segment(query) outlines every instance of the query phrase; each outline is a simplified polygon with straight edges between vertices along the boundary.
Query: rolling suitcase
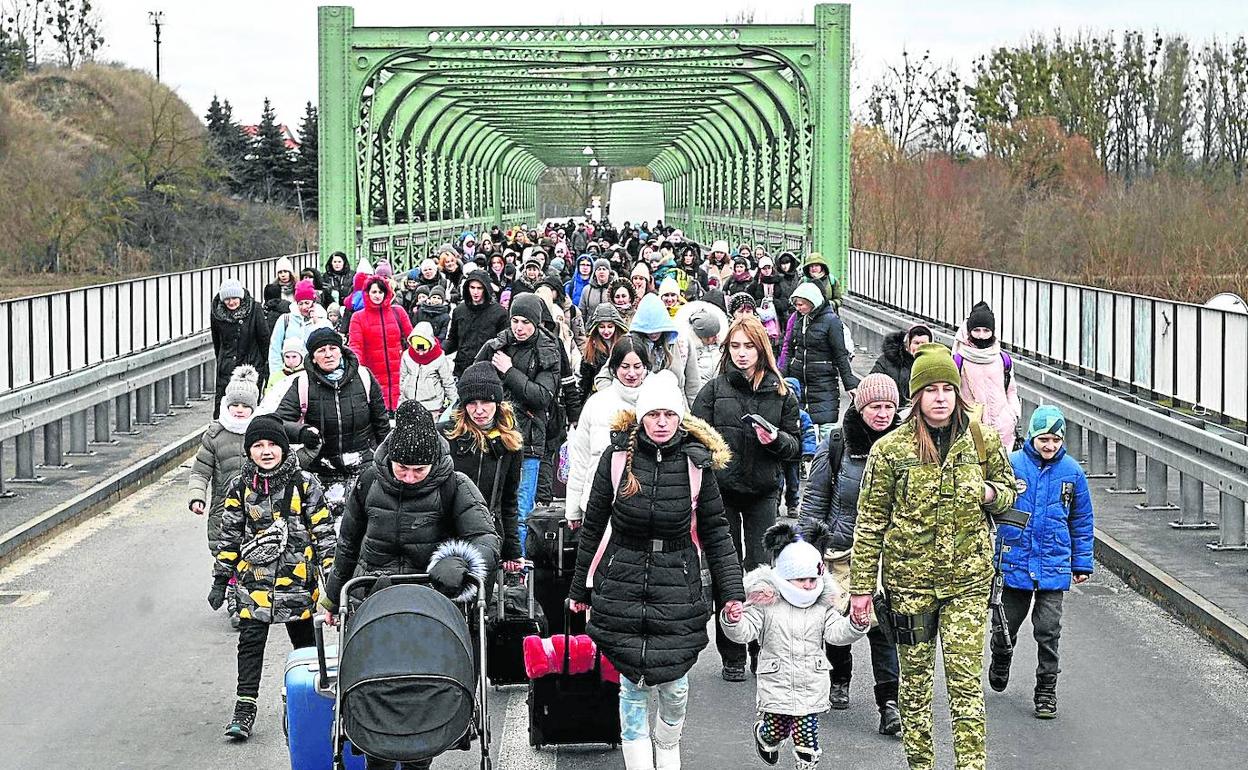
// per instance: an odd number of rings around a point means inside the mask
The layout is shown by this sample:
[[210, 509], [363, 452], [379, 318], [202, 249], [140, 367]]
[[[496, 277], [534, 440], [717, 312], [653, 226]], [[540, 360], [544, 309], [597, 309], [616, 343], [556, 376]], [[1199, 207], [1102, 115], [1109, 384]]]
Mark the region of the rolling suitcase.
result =
[[531, 511], [526, 522], [526, 537], [525, 552], [534, 566], [530, 575], [536, 599], [549, 621], [551, 635], [567, 632], [574, 634], [583, 633], [585, 628], [584, 616], [579, 614], [572, 617], [570, 629], [563, 627], [566, 603], [575, 569], [578, 547], [578, 532], [568, 528], [561, 505], [539, 507]]
[[562, 669], [558, 672], [530, 680], [527, 701], [529, 716], [529, 744], [534, 746], [601, 743], [616, 748], [620, 742], [619, 697], [619, 683], [603, 679], [602, 654], [595, 652], [593, 668], [582, 674], [566, 674], [570, 669], [571, 637], [564, 634]]
[[[291, 770], [330, 770], [333, 756], [332, 739], [334, 699], [337, 671], [337, 649], [331, 646], [326, 649], [329, 673], [329, 688], [323, 688], [318, 684], [319, 671], [316, 647], [295, 649], [288, 655], [282, 693], [283, 707], [283, 726], [290, 755]], [[349, 770], [365, 770], [365, 758], [352, 752], [349, 746], [344, 752], [345, 767]]]
[[494, 686], [526, 683], [523, 653], [523, 639], [527, 636], [544, 636], [548, 633], [546, 617], [534, 600], [532, 576], [525, 578], [523, 585], [506, 586], [506, 572], [500, 571], [494, 605], [487, 618], [487, 676]]

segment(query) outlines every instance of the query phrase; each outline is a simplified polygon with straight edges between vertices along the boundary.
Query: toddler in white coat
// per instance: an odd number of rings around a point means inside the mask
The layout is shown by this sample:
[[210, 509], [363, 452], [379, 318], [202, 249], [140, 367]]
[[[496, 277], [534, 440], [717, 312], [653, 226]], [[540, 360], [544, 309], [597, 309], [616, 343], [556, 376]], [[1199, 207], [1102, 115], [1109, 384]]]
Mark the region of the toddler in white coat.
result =
[[819, 764], [818, 715], [828, 709], [830, 665], [825, 655], [825, 644], [848, 645], [861, 638], [868, 629], [855, 626], [836, 609], [841, 591], [830, 575], [825, 574], [822, 544], [830, 535], [822, 523], [800, 530], [782, 522], [771, 527], [764, 536], [764, 546], [774, 554], [774, 566], [760, 566], [744, 576], [747, 601], [735, 618], [726, 609], [720, 614], [725, 635], [738, 644], [759, 641], [760, 649], [756, 673], [758, 718], [753, 730], [758, 755], [769, 765], [777, 765], [781, 744], [792, 737], [796, 770], [814, 770]]
[[415, 400], [421, 403], [437, 420], [444, 410], [458, 401], [457, 387], [453, 375], [453, 364], [450, 357], [444, 353], [430, 323], [423, 321], [416, 324], [408, 338], [409, 347], [400, 360], [399, 403], [410, 400]]

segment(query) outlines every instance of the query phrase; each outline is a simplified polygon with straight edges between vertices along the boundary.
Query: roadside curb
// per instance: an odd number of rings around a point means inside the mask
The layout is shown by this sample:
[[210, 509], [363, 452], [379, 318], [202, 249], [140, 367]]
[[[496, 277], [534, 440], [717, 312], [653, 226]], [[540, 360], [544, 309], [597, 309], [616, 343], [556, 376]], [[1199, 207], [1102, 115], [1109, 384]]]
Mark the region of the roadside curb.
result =
[[1131, 588], [1168, 612], [1221, 649], [1248, 666], [1248, 625], [1232, 616], [1126, 545], [1097, 528], [1095, 534], [1094, 555], [1096, 560], [1116, 574]]
[[203, 431], [202, 426], [193, 432], [165, 446], [149, 457], [133, 464], [67, 501], [0, 536], [0, 568], [63, 530], [101, 512], [117, 501], [128, 496], [183, 462], [199, 444]]

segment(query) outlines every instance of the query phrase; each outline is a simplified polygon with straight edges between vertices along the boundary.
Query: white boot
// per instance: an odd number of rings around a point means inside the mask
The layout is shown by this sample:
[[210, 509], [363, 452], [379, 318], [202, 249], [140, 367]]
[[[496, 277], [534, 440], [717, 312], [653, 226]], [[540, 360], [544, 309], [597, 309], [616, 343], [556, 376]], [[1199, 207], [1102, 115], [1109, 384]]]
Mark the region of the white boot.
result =
[[655, 770], [653, 744], [649, 736], [639, 739], [624, 741], [621, 744], [626, 770]]
[[653, 740], [655, 748], [655, 770], [681, 770], [680, 745], [681, 736], [683, 731], [683, 720], [675, 725], [669, 725], [660, 718], [658, 718], [654, 729]]
[[804, 749], [794, 749], [795, 766], [795, 770], [817, 770], [819, 763], [821, 752], [810, 752]]

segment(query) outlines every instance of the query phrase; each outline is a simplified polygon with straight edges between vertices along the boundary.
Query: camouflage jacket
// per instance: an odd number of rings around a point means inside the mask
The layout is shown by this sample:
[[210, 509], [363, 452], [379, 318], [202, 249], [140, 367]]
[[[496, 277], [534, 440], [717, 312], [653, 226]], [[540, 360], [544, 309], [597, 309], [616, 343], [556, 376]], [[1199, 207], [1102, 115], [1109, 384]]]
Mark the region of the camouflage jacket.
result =
[[996, 499], [986, 508], [993, 513], [1009, 510], [1016, 498], [1013, 471], [999, 437], [993, 429], [983, 430], [989, 478], [985, 480], [970, 429], [954, 438], [943, 465], [922, 464], [918, 457], [914, 423], [908, 420], [894, 431], [876, 442], [869, 455], [858, 500], [858, 518], [851, 562], [850, 586], [852, 594], [871, 593], [875, 590], [877, 566], [882, 558], [882, 577], [886, 590], [934, 592], [938, 597], [955, 596], [968, 589], [981, 587], [992, 579], [992, 548], [982, 502], [984, 480], [996, 488]]
[[[237, 573], [236, 592], [240, 616], [268, 623], [282, 623], [311, 617], [319, 597], [317, 566], [328, 574], [332, 565], [336, 542], [334, 522], [324, 501], [322, 488], [314, 476], [297, 468], [291, 455], [288, 472], [272, 480], [266, 491], [266, 479], [255, 476], [255, 466], [248, 462], [240, 475], [233, 480], [224, 502], [221, 533], [215, 549], [214, 575], [222, 578]], [[274, 562], [262, 566], [240, 559], [240, 553], [248, 543], [279, 520], [284, 520], [287, 534], [285, 547]]]

